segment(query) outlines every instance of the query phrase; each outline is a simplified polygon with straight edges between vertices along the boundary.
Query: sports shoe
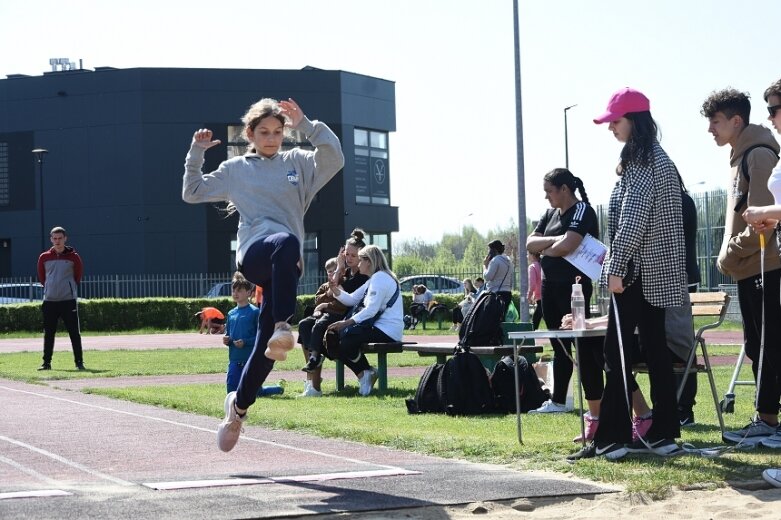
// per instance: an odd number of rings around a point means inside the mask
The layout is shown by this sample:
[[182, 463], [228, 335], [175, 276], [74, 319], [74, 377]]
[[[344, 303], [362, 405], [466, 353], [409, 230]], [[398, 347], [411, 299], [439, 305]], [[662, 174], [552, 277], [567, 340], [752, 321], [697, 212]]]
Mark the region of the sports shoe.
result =
[[781, 469], [774, 468], [776, 469], [767, 469], [762, 472], [762, 476], [765, 481], [777, 488], [781, 487]]
[[660, 439], [655, 441], [638, 439], [626, 447], [627, 452], [632, 453], [645, 453], [668, 457], [680, 455], [684, 453], [684, 450], [677, 445], [673, 439]]
[[683, 428], [692, 426], [696, 425], [694, 416], [693, 411], [689, 410], [687, 411], [679, 410], [678, 414], [679, 418], [680, 427]]
[[[599, 424], [599, 418], [593, 418], [589, 412], [584, 413], [585, 431], [585, 439], [589, 441], [593, 440], [595, 434], [598, 428]], [[581, 442], [583, 439], [582, 434], [580, 434], [574, 438], [572, 442]]]
[[311, 383], [308, 379], [305, 384], [304, 391], [298, 397], [322, 397], [322, 392], [315, 389]]
[[768, 437], [764, 438], [759, 441], [759, 444], [763, 446], [768, 448], [781, 449], [781, 424], [776, 430], [776, 433]]
[[38, 371], [51, 370], [51, 364], [49, 363], [44, 363], [39, 367], [37, 369]]
[[645, 438], [652, 424], [652, 417], [643, 417], [635, 416], [632, 421], [632, 438], [633, 442], [638, 441], [640, 437]]
[[247, 413], [242, 417], [239, 416], [235, 408], [236, 392], [229, 392], [226, 397], [224, 403], [225, 418], [218, 428], [217, 435], [218, 446], [221, 451], [226, 452], [231, 451], [236, 444], [243, 430], [242, 424], [247, 419]]
[[374, 385], [377, 379], [377, 374], [375, 370], [371, 368], [364, 370], [362, 375], [359, 380], [359, 394], [363, 396], [368, 396], [371, 392]]
[[317, 353], [319, 354], [314, 355], [309, 358], [308, 362], [302, 369], [302, 371], [309, 373], [314, 371], [322, 366], [324, 359], [324, 355]]
[[531, 414], [538, 413], [561, 413], [566, 412], [566, 405], [557, 403], [551, 400], [547, 400], [538, 408], [534, 410], [531, 410], [527, 413]]
[[604, 457], [609, 460], [614, 461], [618, 460], [626, 456], [628, 452], [624, 444], [616, 443], [595, 443], [595, 456]]
[[766, 423], [757, 417], [742, 429], [735, 431], [730, 431], [724, 432], [722, 437], [725, 442], [740, 443], [747, 445], [755, 445], [765, 438], [770, 437], [776, 434], [777, 428]]
[[566, 457], [566, 460], [572, 462], [583, 459], [592, 458], [596, 457], [596, 444], [593, 442], [591, 442], [581, 448], [578, 452], [571, 454]]
[[270, 359], [277, 361], [284, 361], [287, 357], [287, 353], [295, 347], [295, 341], [289, 324], [285, 323], [274, 330], [273, 334], [267, 343], [267, 347], [264, 354]]
[[76, 363], [76, 369], [81, 371], [86, 370], [86, 369], [83, 363]]

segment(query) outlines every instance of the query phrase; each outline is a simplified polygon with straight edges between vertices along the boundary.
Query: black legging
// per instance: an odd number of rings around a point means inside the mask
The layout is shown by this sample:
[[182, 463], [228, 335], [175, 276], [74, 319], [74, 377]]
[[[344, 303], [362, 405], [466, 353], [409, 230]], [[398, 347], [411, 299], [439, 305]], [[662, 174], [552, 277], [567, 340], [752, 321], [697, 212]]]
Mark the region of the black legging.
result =
[[353, 326], [348, 328], [346, 334], [340, 334], [338, 357], [345, 365], [353, 371], [356, 376], [365, 370], [371, 368], [367, 359], [361, 350], [361, 345], [365, 343], [387, 343], [396, 341], [388, 336], [382, 331], [374, 327], [359, 327]]
[[[604, 389], [603, 369], [604, 363], [603, 352], [603, 340], [599, 338], [584, 338], [579, 340], [580, 358], [580, 374], [586, 400], [600, 400]], [[563, 316], [571, 312], [571, 299], [572, 283], [542, 279], [542, 313], [549, 330], [559, 330]], [[553, 339], [554, 359], [553, 371], [554, 377], [554, 387], [551, 400], [560, 404], [566, 403], [567, 391], [573, 370], [573, 364], [570, 358], [572, 354], [572, 340], [566, 339], [561, 341]], [[586, 304], [586, 318], [590, 317], [590, 301], [592, 293], [592, 284], [590, 280], [585, 280], [582, 284], [584, 297]]]

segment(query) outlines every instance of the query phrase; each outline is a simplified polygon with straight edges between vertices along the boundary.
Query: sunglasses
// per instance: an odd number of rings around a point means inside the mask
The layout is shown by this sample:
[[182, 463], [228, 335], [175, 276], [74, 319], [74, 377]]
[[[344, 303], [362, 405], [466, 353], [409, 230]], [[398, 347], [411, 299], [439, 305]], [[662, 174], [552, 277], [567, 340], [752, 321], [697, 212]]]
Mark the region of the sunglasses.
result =
[[771, 118], [775, 117], [776, 113], [780, 108], [781, 110], [781, 105], [774, 105], [772, 106], [768, 106], [767, 109]]

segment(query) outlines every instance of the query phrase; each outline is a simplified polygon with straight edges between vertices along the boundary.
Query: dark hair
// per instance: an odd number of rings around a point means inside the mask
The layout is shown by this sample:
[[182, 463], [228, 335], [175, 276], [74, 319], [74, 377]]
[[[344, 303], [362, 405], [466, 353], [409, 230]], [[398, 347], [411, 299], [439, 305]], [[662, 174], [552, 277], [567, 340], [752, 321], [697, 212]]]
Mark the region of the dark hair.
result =
[[351, 233], [350, 238], [348, 238], [346, 242], [346, 246], [353, 246], [360, 249], [366, 246], [364, 241], [365, 233], [361, 228], [355, 228]]
[[569, 188], [572, 193], [574, 194], [576, 190], [579, 191], [581, 200], [590, 205], [582, 180], [572, 174], [572, 172], [565, 168], [555, 168], [549, 172], [544, 176], [543, 180], [558, 188], [560, 188], [565, 185]]
[[781, 79], [779, 79], [766, 89], [764, 93], [764, 100], [767, 102], [770, 96], [776, 96], [781, 98]]
[[236, 271], [233, 276], [231, 285], [232, 289], [243, 289], [248, 291], [252, 291], [254, 287], [252, 283], [247, 280], [241, 272]]
[[700, 114], [707, 118], [711, 118], [718, 112], [722, 112], [728, 120], [736, 115], [740, 116], [743, 121], [744, 126], [749, 124], [751, 106], [750, 101], [750, 95], [732, 88], [729, 88], [718, 91], [713, 91], [703, 103]]
[[620, 154], [621, 161], [617, 171], [620, 175], [629, 162], [638, 162], [644, 165], [650, 164], [653, 151], [653, 146], [657, 139], [658, 131], [658, 127], [651, 115], [650, 111], [644, 111], [640, 112], [631, 112], [624, 115], [632, 124], [632, 129], [629, 139], [624, 146]]
[[492, 241], [488, 244], [489, 248], [490, 248], [496, 251], [500, 254], [503, 254], [505, 250], [505, 245], [499, 240], [497, 239]]

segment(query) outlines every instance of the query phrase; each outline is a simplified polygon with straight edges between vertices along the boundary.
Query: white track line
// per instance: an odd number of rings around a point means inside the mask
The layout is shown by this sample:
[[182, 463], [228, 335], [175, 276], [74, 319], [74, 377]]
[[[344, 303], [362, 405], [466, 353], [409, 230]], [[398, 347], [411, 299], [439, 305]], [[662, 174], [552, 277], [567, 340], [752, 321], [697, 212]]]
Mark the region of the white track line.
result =
[[60, 490], [36, 490], [32, 491], [24, 491], [14, 492], [0, 493], [0, 500], [10, 499], [27, 498], [53, 497], [60, 496], [71, 496], [72, 493]]
[[11, 459], [7, 458], [3, 456], [0, 456], [0, 462], [4, 463], [43, 482], [49, 485], [60, 486], [61, 484], [60, 482], [32, 469], [25, 466]]
[[8, 437], [0, 435], [0, 441], [4, 441], [22, 447], [50, 458], [91, 475], [123, 486], [135, 486], [136, 484], [117, 478], [112, 476], [89, 468], [83, 465], [65, 458], [59, 455]]
[[280, 477], [271, 477], [259, 479], [249, 478], [211, 479], [188, 481], [178, 481], [143, 483], [142, 485], [157, 490], [173, 490], [198, 488], [235, 486], [276, 483], [281, 484], [292, 482], [320, 482], [334, 480], [409, 475], [416, 475], [421, 473], [416, 471], [402, 470], [398, 471], [392, 470], [381, 470], [377, 471], [353, 471], [334, 473]]
[[[216, 434], [216, 430], [213, 430], [189, 424], [162, 418], [91, 404], [35, 392], [17, 389], [4, 386], [0, 386], [0, 389], [69, 403], [90, 408], [102, 410], [155, 421], [205, 432]], [[276, 442], [259, 439], [242, 435], [242, 439], [279, 448], [284, 448], [290, 450], [362, 465], [371, 466], [393, 470], [402, 471], [408, 471], [403, 468], [395, 466], [385, 465], [318, 451], [314, 450], [296, 447]]]

